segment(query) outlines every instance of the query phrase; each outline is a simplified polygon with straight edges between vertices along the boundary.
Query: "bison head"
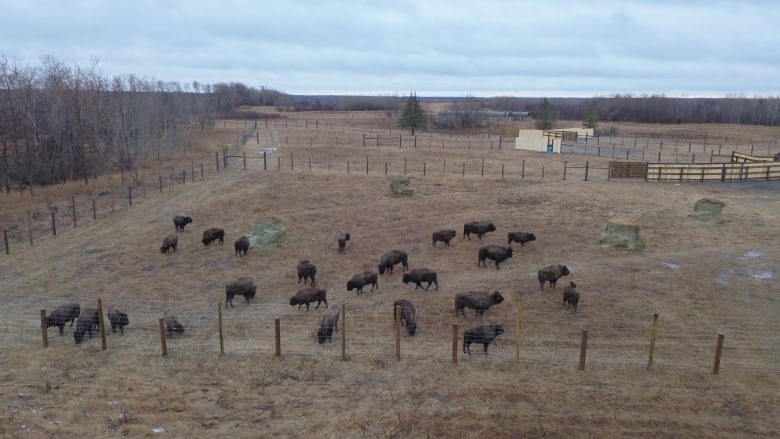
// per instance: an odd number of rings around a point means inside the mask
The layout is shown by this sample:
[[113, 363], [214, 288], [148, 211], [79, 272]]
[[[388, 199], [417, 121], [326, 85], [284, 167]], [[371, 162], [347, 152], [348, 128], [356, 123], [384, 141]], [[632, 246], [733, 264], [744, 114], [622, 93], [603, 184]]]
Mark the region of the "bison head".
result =
[[503, 296], [500, 292], [496, 291], [494, 291], [492, 295], [493, 300], [494, 304], [498, 304], [504, 301], [504, 297]]

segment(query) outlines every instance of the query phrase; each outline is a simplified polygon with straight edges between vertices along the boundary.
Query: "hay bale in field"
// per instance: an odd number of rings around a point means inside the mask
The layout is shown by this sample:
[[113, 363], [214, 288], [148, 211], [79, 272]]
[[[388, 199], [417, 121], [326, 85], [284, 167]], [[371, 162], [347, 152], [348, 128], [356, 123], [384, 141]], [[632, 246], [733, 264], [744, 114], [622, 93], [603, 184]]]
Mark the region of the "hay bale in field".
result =
[[252, 232], [249, 236], [251, 248], [261, 250], [283, 246], [287, 238], [285, 227], [279, 219], [273, 218], [270, 220], [253, 224]]
[[391, 182], [390, 186], [391, 192], [394, 196], [412, 196], [416, 191], [408, 185], [410, 185], [410, 179], [405, 176], [393, 176]]
[[723, 221], [721, 214], [722, 209], [725, 205], [725, 203], [719, 200], [709, 199], [704, 198], [695, 202], [693, 217], [699, 221], [713, 223], [722, 223]]
[[598, 241], [599, 245], [606, 247], [623, 248], [631, 250], [638, 250], [645, 247], [645, 242], [639, 236], [639, 225], [635, 219], [627, 218], [617, 218], [609, 220], [604, 232], [601, 235]]

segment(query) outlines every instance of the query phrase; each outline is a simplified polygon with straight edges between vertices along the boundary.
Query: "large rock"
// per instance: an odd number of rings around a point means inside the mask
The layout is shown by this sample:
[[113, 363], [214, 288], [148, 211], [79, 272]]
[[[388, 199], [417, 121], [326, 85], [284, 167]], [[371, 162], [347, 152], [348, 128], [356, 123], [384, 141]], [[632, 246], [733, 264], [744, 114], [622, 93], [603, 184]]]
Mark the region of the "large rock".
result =
[[415, 190], [409, 186], [410, 184], [410, 179], [405, 176], [393, 176], [391, 182], [390, 186], [391, 192], [394, 196], [411, 196], [414, 194]]
[[636, 220], [631, 218], [616, 218], [608, 221], [606, 228], [598, 240], [599, 245], [606, 247], [623, 248], [631, 250], [638, 250], [645, 247], [645, 242], [639, 236], [639, 232], [640, 228]]
[[709, 199], [704, 198], [697, 201], [694, 206], [694, 211], [693, 215], [694, 219], [705, 222], [722, 223], [723, 221], [721, 214], [722, 209], [725, 205], [725, 203], [719, 200]]

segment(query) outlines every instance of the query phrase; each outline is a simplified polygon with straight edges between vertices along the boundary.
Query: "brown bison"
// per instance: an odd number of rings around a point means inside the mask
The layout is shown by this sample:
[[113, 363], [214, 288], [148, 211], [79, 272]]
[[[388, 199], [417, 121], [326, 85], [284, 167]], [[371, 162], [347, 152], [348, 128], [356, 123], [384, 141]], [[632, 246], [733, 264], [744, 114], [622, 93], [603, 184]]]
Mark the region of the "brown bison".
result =
[[176, 231], [183, 231], [186, 225], [190, 223], [192, 223], [192, 219], [189, 217], [182, 216], [176, 215], [173, 219]]
[[464, 235], [463, 239], [468, 238], [470, 241], [470, 234], [477, 234], [480, 240], [484, 234], [497, 230], [495, 226], [492, 222], [482, 221], [472, 221], [464, 224]]
[[108, 308], [108, 318], [111, 325], [112, 333], [115, 333], [117, 328], [119, 329], [121, 335], [123, 335], [123, 328], [129, 324], [129, 320], [127, 314], [114, 305], [110, 305]]
[[317, 332], [317, 338], [319, 343], [322, 344], [326, 341], [330, 342], [334, 331], [338, 333], [338, 322], [340, 314], [340, 306], [334, 306], [334, 308], [327, 309], [322, 318], [320, 327]]
[[533, 233], [521, 232], [517, 232], [509, 232], [507, 236], [509, 246], [513, 242], [518, 242], [521, 244], [521, 248], [526, 243], [531, 241], [535, 241], [537, 239]]
[[418, 314], [415, 305], [409, 301], [404, 299], [394, 300], [393, 308], [395, 313], [397, 308], [400, 315], [400, 323], [404, 325], [409, 336], [413, 336], [416, 334]]
[[562, 277], [571, 274], [567, 266], [558, 264], [559, 265], [552, 265], [545, 267], [538, 271], [538, 279], [540, 284], [540, 288], [542, 293], [545, 282], [549, 282], [553, 289], [555, 288], [557, 280]]
[[299, 311], [302, 305], [306, 305], [306, 311], [309, 311], [309, 303], [316, 301], [317, 305], [315, 309], [319, 307], [321, 302], [325, 303], [326, 308], [328, 308], [328, 304], [326, 298], [326, 290], [320, 288], [308, 287], [298, 291], [290, 298], [290, 306], [298, 306]]
[[206, 246], [210, 244], [215, 241], [219, 241], [220, 244], [224, 244], [224, 237], [225, 233], [223, 228], [210, 228], [204, 231], [202, 239], [202, 243]]
[[495, 245], [487, 245], [480, 248], [478, 252], [478, 266], [481, 265], [486, 267], [486, 259], [494, 260], [497, 271], [500, 263], [508, 258], [511, 258], [513, 254], [513, 249], [511, 247], [506, 247]]
[[488, 353], [488, 346], [497, 336], [504, 333], [503, 327], [499, 324], [492, 324], [475, 327], [464, 331], [463, 340], [463, 353], [467, 352], [471, 356], [470, 345], [472, 343], [479, 343], [483, 344], [484, 352], [486, 356]]
[[455, 309], [456, 315], [463, 315], [465, 318], [465, 308], [469, 308], [474, 309], [477, 316], [482, 316], [491, 306], [502, 303], [504, 299], [503, 295], [497, 291], [490, 292], [480, 291], [468, 291], [470, 292], [458, 293], [455, 297]]
[[346, 242], [350, 240], [350, 234], [348, 233], [343, 233], [341, 234], [340, 234], [337, 240], [338, 244], [339, 253], [345, 253], [346, 243]]
[[570, 285], [565, 287], [563, 291], [563, 305], [561, 306], [566, 306], [568, 304], [569, 308], [576, 312], [577, 308], [580, 298], [580, 294], [576, 290], [576, 284], [570, 281]]
[[226, 290], [226, 298], [225, 309], [227, 309], [229, 303], [232, 308], [233, 306], [233, 297], [239, 295], [244, 297], [248, 305], [251, 299], [255, 298], [257, 286], [253, 277], [240, 277], [226, 284], [225, 292]]
[[297, 267], [298, 283], [300, 283], [302, 279], [305, 286], [308, 278], [311, 280], [311, 287], [315, 286], [315, 278], [317, 270], [316, 266], [308, 260], [302, 260], [298, 262]]
[[178, 237], [175, 233], [171, 233], [165, 238], [160, 249], [162, 254], [167, 254], [171, 248], [174, 252], [177, 249]]
[[409, 273], [404, 273], [402, 280], [403, 284], [416, 283], [415, 291], [418, 288], [422, 288], [421, 283], [423, 282], [427, 282], [427, 286], [423, 289], [427, 291], [431, 284], [435, 284], [436, 290], [438, 290], [437, 272], [428, 268], [419, 268], [411, 270]]
[[84, 310], [80, 317], [78, 319], [76, 325], [76, 329], [74, 332], [74, 337], [76, 344], [80, 344], [83, 340], [86, 334], [90, 338], [96, 333], [99, 327], [99, 314], [97, 309], [93, 308], [89, 308]]
[[164, 313], [164, 322], [166, 330], [166, 334], [169, 336], [174, 334], [183, 335], [185, 331], [183, 325], [179, 322], [176, 314], [170, 310], [166, 310]]
[[54, 326], [58, 327], [60, 336], [64, 336], [64, 328], [67, 322], [70, 322], [70, 327], [74, 327], [72, 326], [80, 314], [80, 307], [78, 303], [73, 303], [60, 306], [47, 316], [47, 328]]
[[446, 246], [450, 246], [450, 242], [456, 235], [456, 230], [440, 230], [432, 234], [432, 242], [434, 247], [437, 241], [444, 242]]
[[384, 274], [386, 270], [391, 274], [393, 273], [393, 268], [395, 264], [401, 263], [403, 267], [403, 271], [408, 271], [408, 257], [406, 252], [401, 250], [391, 250], [382, 256], [378, 265], [378, 270], [380, 275]]
[[354, 275], [347, 283], [347, 290], [350, 291], [355, 288], [358, 295], [362, 294], [362, 290], [365, 285], [371, 285], [372, 287], [371, 291], [373, 292], [375, 288], [378, 288], [378, 277], [377, 273], [369, 271], [364, 271]]
[[236, 240], [234, 244], [235, 253], [237, 257], [241, 257], [245, 256], [247, 252], [250, 247], [250, 241], [248, 236], [243, 236]]

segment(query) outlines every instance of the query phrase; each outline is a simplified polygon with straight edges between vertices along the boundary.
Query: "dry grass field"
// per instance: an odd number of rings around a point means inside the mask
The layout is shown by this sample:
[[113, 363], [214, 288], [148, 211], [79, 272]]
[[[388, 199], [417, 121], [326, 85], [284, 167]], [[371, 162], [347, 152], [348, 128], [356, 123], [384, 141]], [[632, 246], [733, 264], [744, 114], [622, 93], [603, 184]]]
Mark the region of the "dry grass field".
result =
[[[279, 146], [280, 165], [265, 172], [257, 159], [216, 172], [213, 155], [243, 131], [239, 126], [218, 128], [197, 147], [206, 162], [205, 178], [148, 192], [130, 206], [118, 195], [113, 213], [104, 205], [96, 222], [86, 212], [77, 227], [63, 225], [56, 237], [47, 232], [46, 216], [35, 224], [36, 244], [25, 243], [26, 224], [14, 229], [11, 255], [0, 254], [0, 346], [0, 438], [154, 437], [436, 437], [491, 438], [530, 437], [779, 437], [777, 407], [780, 402], [780, 303], [776, 281], [780, 259], [780, 184], [663, 184], [595, 178], [585, 183], [578, 173], [561, 180], [561, 162], [580, 158], [507, 150], [365, 148], [340, 145], [284, 145], [278, 140], [295, 129], [260, 129], [260, 144]], [[42, 348], [39, 313], [70, 301], [93, 307], [96, 299], [125, 308], [131, 321], [123, 336], [109, 333], [105, 352], [98, 337], [76, 346], [69, 327], [62, 338], [50, 327], [48, 348]], [[341, 361], [341, 331], [331, 344], [319, 345], [314, 337], [323, 310], [298, 311], [287, 303], [298, 287], [295, 265], [302, 258], [316, 263], [318, 285], [327, 289], [329, 306], [346, 305], [346, 361]], [[0, 216], [6, 225], [26, 220], [25, 211], [43, 211], [58, 203], [64, 216], [72, 193], [98, 194], [101, 185], [123, 190], [116, 176], [91, 183], [0, 195]], [[375, 268], [381, 254], [393, 248], [408, 251], [410, 268], [429, 267], [439, 272], [439, 290], [420, 291], [402, 283], [400, 268], [379, 278], [379, 289], [358, 296], [344, 287], [351, 274]], [[285, 245], [235, 258], [232, 243], [258, 221], [281, 219], [288, 234]], [[636, 252], [601, 248], [595, 243], [608, 220], [615, 217], [636, 217], [648, 247]], [[452, 364], [452, 324], [466, 328], [483, 323], [500, 322], [506, 329], [484, 356], [479, 345]], [[225, 355], [219, 355], [218, 312], [226, 282], [244, 274], [257, 277], [258, 295], [249, 306], [240, 298], [224, 314]], [[477, 249], [485, 243], [506, 245], [507, 231], [532, 231], [538, 239], [522, 247], [498, 269], [477, 267]], [[477, 289], [502, 291], [506, 299], [483, 316], [454, 317], [453, 295]], [[414, 301], [421, 315], [417, 336], [401, 335], [401, 361], [396, 361], [392, 302], [400, 297]], [[477, 162], [485, 158], [514, 170], [502, 179], [494, 166], [487, 174], [422, 173], [421, 162]], [[402, 157], [407, 159], [414, 197], [392, 198], [381, 162], [390, 161], [390, 174], [402, 173]], [[725, 201], [723, 224], [705, 224], [691, 219], [694, 202], [704, 197]], [[165, 309], [175, 309], [187, 333], [167, 339], [168, 357], [162, 358], [157, 323]], [[163, 256], [158, 249], [176, 214], [188, 214], [195, 221], [179, 234], [178, 252]], [[534, 275], [539, 268], [561, 262], [573, 271], [556, 288], [540, 290]], [[480, 219], [491, 219], [498, 228], [480, 240], [462, 240], [462, 223]], [[561, 289], [571, 279], [583, 296], [577, 313], [561, 308]], [[226, 229], [225, 246], [200, 244], [201, 231], [214, 225]], [[451, 246], [431, 246], [431, 232], [448, 227], [459, 231]], [[660, 314], [652, 370], [647, 368], [653, 312]], [[718, 333], [726, 334], [719, 375], [711, 374]], [[579, 371], [581, 330], [590, 332], [585, 371]], [[337, 254], [336, 238], [340, 230], [352, 234], [345, 255]], [[281, 358], [274, 357], [274, 318], [281, 320]], [[524, 159], [529, 164], [527, 178], [518, 178], [517, 165]], [[175, 166], [176, 170], [202, 159], [194, 154]], [[625, 126], [622, 132], [650, 132], [650, 127]], [[716, 127], [736, 137], [744, 127]], [[243, 148], [250, 157], [258, 157], [252, 141]], [[293, 172], [287, 157], [292, 152], [298, 161]], [[609, 159], [588, 158], [599, 167]], [[306, 158], [316, 164], [309, 173]], [[540, 166], [549, 170], [541, 180]]]

